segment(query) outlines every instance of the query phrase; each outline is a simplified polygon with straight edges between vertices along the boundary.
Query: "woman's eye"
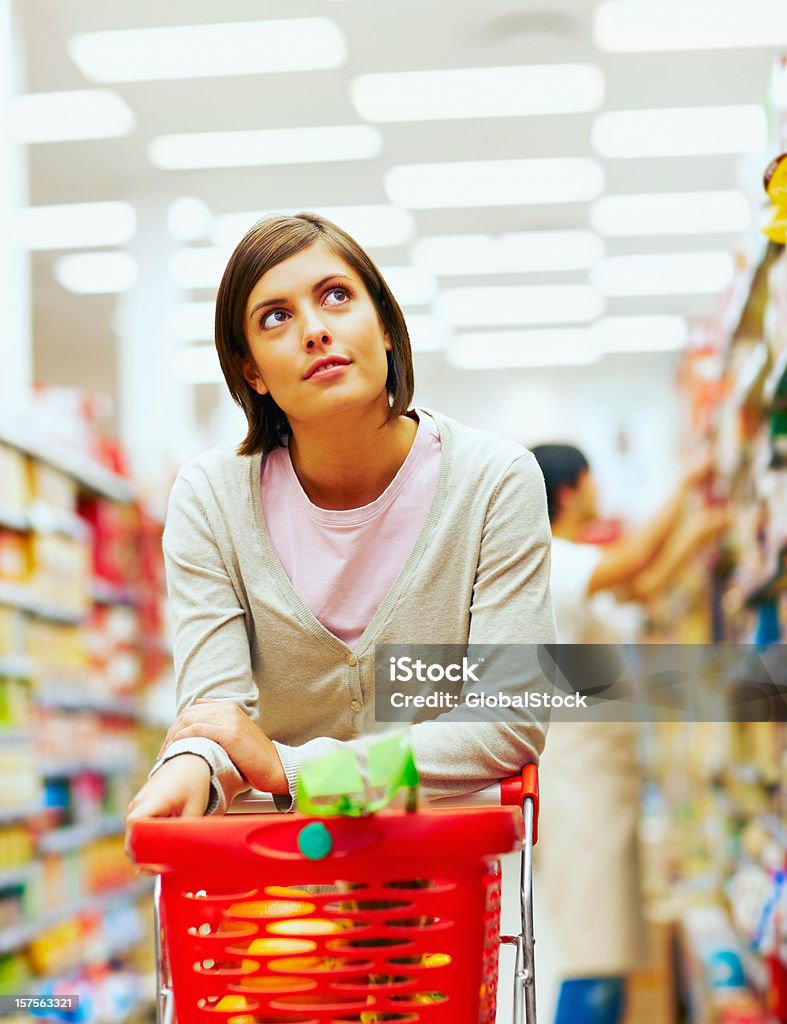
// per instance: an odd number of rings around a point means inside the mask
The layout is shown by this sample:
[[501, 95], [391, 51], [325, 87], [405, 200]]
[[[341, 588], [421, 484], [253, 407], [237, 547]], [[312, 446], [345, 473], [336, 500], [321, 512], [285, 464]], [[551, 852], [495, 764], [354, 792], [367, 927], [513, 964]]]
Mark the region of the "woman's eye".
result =
[[334, 287], [327, 292], [325, 298], [326, 305], [338, 305], [348, 301], [351, 296], [347, 289], [340, 287]]
[[270, 329], [285, 322], [289, 315], [283, 310], [274, 310], [267, 313], [261, 318], [260, 325], [262, 329]]

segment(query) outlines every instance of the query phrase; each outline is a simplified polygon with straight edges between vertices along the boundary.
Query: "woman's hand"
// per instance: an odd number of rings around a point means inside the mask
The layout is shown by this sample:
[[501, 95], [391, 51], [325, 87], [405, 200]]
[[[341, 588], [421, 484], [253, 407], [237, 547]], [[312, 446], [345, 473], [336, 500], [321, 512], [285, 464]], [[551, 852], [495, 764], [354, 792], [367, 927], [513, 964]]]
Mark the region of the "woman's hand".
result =
[[198, 755], [181, 754], [166, 762], [150, 777], [130, 803], [125, 817], [126, 825], [139, 818], [152, 817], [198, 817], [204, 814], [209, 802], [211, 770], [206, 761]]
[[289, 785], [275, 745], [235, 702], [201, 699], [181, 713], [169, 730], [162, 747], [162, 752], [171, 743], [180, 739], [198, 737], [214, 740], [224, 749], [251, 787], [261, 791], [276, 794], [289, 794]]

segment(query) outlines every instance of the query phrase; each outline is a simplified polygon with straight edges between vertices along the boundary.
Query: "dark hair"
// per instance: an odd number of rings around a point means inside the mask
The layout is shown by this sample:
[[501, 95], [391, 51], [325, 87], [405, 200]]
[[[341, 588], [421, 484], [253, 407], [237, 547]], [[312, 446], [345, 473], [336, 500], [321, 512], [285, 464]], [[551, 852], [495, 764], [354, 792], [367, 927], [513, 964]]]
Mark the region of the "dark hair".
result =
[[589, 464], [583, 453], [576, 447], [564, 444], [545, 444], [536, 446], [531, 449], [541, 469], [545, 482], [549, 520], [551, 524], [560, 512], [559, 494], [562, 487], [576, 487], [583, 472], [589, 469]]
[[255, 285], [268, 270], [318, 241], [322, 242], [358, 274], [367, 290], [392, 345], [388, 358], [387, 390], [390, 397], [388, 420], [404, 414], [410, 406], [414, 388], [412, 357], [409, 336], [402, 311], [375, 264], [359, 244], [337, 225], [313, 213], [266, 218], [254, 225], [240, 241], [229, 260], [217, 292], [215, 322], [215, 343], [225, 380], [234, 401], [244, 409], [248, 425], [247, 435], [237, 449], [240, 455], [264, 454], [281, 445], [281, 437], [291, 432], [286, 416], [269, 394], [259, 395], [246, 381], [235, 357], [251, 358], [245, 331], [245, 311], [248, 298]]

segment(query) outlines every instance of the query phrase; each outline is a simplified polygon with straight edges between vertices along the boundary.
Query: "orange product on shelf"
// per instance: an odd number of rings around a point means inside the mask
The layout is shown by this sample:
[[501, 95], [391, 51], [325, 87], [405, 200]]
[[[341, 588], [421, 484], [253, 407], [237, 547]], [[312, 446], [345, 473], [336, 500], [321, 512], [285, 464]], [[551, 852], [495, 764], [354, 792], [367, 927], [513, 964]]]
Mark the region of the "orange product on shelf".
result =
[[0, 581], [20, 584], [27, 580], [29, 573], [29, 554], [28, 539], [25, 534], [11, 531], [0, 528]]
[[27, 459], [26, 455], [20, 451], [6, 444], [0, 444], [0, 504], [12, 510], [21, 511], [27, 507], [30, 495]]
[[29, 490], [32, 501], [41, 503], [47, 506], [71, 513], [76, 512], [78, 486], [76, 480], [68, 474], [45, 462], [35, 459], [29, 459]]

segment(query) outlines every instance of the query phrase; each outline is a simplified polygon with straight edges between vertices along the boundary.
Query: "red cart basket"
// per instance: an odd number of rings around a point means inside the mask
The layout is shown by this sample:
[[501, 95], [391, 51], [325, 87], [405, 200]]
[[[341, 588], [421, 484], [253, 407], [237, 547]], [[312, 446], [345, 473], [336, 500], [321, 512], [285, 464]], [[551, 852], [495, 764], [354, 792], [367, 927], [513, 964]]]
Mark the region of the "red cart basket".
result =
[[[368, 817], [312, 819], [298, 814], [234, 814], [213, 818], [139, 820], [130, 825], [130, 849], [138, 865], [157, 874], [157, 907], [160, 1024], [417, 1024], [495, 1024], [499, 943], [516, 945], [513, 1014], [515, 1024], [536, 1024], [532, 924], [532, 847], [536, 838], [538, 795], [537, 768], [528, 764], [520, 776], [502, 783], [494, 790], [503, 807], [428, 808], [414, 813], [389, 810]], [[500, 936], [501, 854], [521, 850], [521, 929], [518, 935]]]

